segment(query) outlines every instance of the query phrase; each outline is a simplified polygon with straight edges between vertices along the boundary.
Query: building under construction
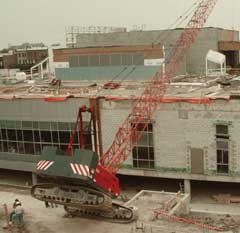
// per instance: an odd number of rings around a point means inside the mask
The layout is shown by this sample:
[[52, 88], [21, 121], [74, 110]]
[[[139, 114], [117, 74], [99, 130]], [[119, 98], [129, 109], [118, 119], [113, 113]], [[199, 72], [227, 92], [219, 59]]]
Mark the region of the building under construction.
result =
[[[227, 76], [221, 77], [180, 76], [175, 78], [165, 97], [155, 100], [161, 102], [160, 108], [154, 115], [151, 122], [145, 130], [142, 138], [120, 170], [119, 174], [141, 176], [171, 178], [185, 180], [185, 185], [189, 185], [190, 180], [197, 180], [227, 182], [240, 182], [239, 157], [239, 103], [240, 96], [239, 89], [240, 81], [238, 77]], [[43, 148], [50, 145], [56, 146], [66, 152], [72, 128], [75, 123], [79, 107], [85, 105], [93, 108], [96, 114], [98, 145], [99, 155], [111, 144], [113, 137], [121, 124], [130, 111], [134, 101], [144, 89], [146, 82], [123, 82], [118, 89], [104, 89], [105, 82], [94, 83], [90, 82], [64, 81], [60, 89], [46, 82], [40, 81], [33, 86], [29, 84], [18, 84], [1, 88], [0, 113], [1, 132], [0, 137], [0, 165], [1, 169], [35, 172], [36, 163], [40, 158]], [[85, 135], [87, 148], [92, 148], [92, 136], [89, 130], [89, 135]], [[73, 148], [79, 148], [79, 138], [74, 141]], [[84, 122], [88, 122], [88, 116], [84, 117]]]
[[[120, 32], [80, 34], [76, 38], [77, 48], [57, 49], [53, 51], [53, 59], [56, 69], [56, 76], [58, 80], [36, 79], [13, 85], [2, 85], [0, 91], [0, 168], [4, 169], [31, 172], [35, 183], [36, 164], [40, 159], [45, 146], [55, 146], [66, 153], [73, 129], [77, 118], [79, 107], [85, 105], [93, 109], [95, 117], [96, 132], [89, 128], [85, 133], [85, 148], [93, 149], [101, 156], [111, 144], [114, 136], [147, 85], [151, 85], [150, 78], [157, 74], [161, 75], [168, 63], [169, 49], [183, 29], [161, 32], [157, 31], [145, 32]], [[190, 180], [196, 180], [226, 182], [240, 182], [240, 159], [238, 151], [239, 146], [238, 137], [239, 128], [238, 119], [240, 118], [238, 102], [240, 98], [239, 87], [240, 83], [239, 78], [225, 74], [213, 73], [209, 76], [201, 75], [191, 75], [186, 73], [199, 73], [191, 71], [206, 69], [206, 54], [211, 49], [225, 53], [227, 64], [234, 66], [239, 63], [238, 52], [240, 46], [238, 32], [214, 28], [204, 28], [187, 57], [183, 62], [182, 69], [174, 78], [164, 97], [161, 96], [151, 100], [162, 104], [145, 128], [141, 139], [131, 153], [118, 173], [123, 175], [178, 179], [184, 180], [186, 191], [190, 191]], [[79, 131], [78, 136], [73, 143], [73, 149], [80, 148]], [[83, 124], [88, 125], [90, 115], [85, 115]], [[168, 36], [167, 44], [159, 39], [164, 36]], [[94, 138], [97, 138], [97, 147], [93, 146]], [[141, 122], [136, 131], [142, 132]]]

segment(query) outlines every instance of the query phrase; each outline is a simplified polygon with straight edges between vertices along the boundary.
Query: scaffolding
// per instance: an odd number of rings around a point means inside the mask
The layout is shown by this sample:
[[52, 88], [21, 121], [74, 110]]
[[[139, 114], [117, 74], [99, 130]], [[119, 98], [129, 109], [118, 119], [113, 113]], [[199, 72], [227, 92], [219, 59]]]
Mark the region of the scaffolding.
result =
[[68, 48], [74, 48], [76, 47], [77, 37], [80, 34], [102, 34], [107, 33], [122, 32], [126, 32], [127, 30], [127, 28], [122, 27], [104, 26], [69, 26], [65, 28], [65, 32], [66, 46]]

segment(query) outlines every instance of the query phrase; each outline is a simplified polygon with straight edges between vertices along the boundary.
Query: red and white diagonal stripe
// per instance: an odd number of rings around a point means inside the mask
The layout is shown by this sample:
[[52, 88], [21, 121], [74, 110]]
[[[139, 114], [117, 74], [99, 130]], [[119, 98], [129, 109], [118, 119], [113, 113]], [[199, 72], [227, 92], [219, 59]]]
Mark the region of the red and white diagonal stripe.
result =
[[55, 162], [52, 161], [42, 160], [38, 162], [37, 166], [37, 170], [46, 170]]
[[89, 167], [86, 165], [78, 164], [74, 163], [70, 163], [71, 168], [74, 174], [84, 176], [92, 177], [92, 176], [94, 172], [93, 168], [91, 171], [90, 171]]

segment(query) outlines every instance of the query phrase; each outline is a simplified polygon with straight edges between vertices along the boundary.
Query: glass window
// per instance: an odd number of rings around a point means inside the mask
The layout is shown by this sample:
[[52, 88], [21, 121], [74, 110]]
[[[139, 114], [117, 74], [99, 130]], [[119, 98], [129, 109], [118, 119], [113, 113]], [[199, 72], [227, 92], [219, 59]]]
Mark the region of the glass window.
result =
[[42, 151], [41, 148], [41, 144], [39, 143], [35, 143], [34, 146], [35, 150], [35, 154], [38, 155], [40, 155]]
[[228, 174], [229, 172], [229, 137], [228, 132], [229, 134], [228, 127], [229, 126], [223, 125], [217, 125], [216, 128], [216, 144], [217, 162], [217, 172], [220, 174]]
[[3, 145], [1, 140], [0, 143], [0, 152], [3, 152]]
[[21, 154], [25, 154], [24, 147], [24, 143], [22, 142], [18, 142], [18, 153]]
[[20, 121], [16, 121], [16, 127], [17, 129], [21, 129], [22, 127], [22, 122]]
[[70, 138], [70, 131], [59, 131], [59, 139], [60, 143], [68, 143]]
[[154, 169], [154, 157], [153, 138], [153, 127], [151, 123], [146, 126], [144, 123], [142, 123], [137, 125], [133, 124], [132, 125], [133, 128], [134, 126], [137, 130], [134, 137], [135, 139], [140, 132], [144, 129], [144, 131], [141, 138], [136, 146], [133, 150], [132, 152], [133, 160], [133, 167], [138, 168], [150, 169]]
[[7, 133], [8, 140], [15, 141], [17, 140], [16, 130], [14, 129], [9, 129], [8, 128]]
[[33, 142], [33, 131], [31, 130], [24, 130], [22, 131], [23, 133], [23, 137], [25, 142]]
[[216, 133], [219, 134], [226, 134], [227, 136], [228, 132], [228, 126], [226, 125], [216, 125]]
[[33, 129], [39, 129], [39, 122], [33, 122]]
[[16, 125], [15, 121], [6, 121], [6, 128], [16, 128]]
[[8, 152], [11, 153], [17, 153], [18, 149], [17, 148], [17, 142], [8, 142]]
[[8, 152], [8, 142], [7, 141], [3, 141], [3, 150], [4, 152]]
[[71, 130], [70, 125], [68, 122], [58, 122], [58, 130]]
[[2, 138], [3, 140], [7, 140], [7, 133], [6, 129], [1, 129]]
[[18, 129], [20, 130], [16, 130], [17, 132], [17, 141], [23, 141], [23, 135], [22, 130]]
[[42, 129], [49, 129], [49, 131], [51, 126], [50, 122], [39, 122], [39, 128]]
[[41, 141], [40, 138], [40, 134], [39, 130], [34, 130], [33, 132], [34, 138], [34, 142], [40, 142]]
[[6, 128], [6, 121], [5, 120], [1, 120], [0, 123], [0, 128]]
[[32, 129], [32, 122], [28, 121], [22, 121], [22, 127], [25, 129]]
[[58, 126], [57, 122], [51, 122], [51, 129], [54, 130], [58, 130]]
[[49, 131], [40, 131], [41, 137], [41, 142], [45, 142], [52, 143], [51, 132]]
[[53, 143], [59, 143], [59, 140], [58, 131], [52, 131], [52, 139]]
[[34, 154], [34, 144], [32, 143], [24, 143], [25, 153], [26, 154]]

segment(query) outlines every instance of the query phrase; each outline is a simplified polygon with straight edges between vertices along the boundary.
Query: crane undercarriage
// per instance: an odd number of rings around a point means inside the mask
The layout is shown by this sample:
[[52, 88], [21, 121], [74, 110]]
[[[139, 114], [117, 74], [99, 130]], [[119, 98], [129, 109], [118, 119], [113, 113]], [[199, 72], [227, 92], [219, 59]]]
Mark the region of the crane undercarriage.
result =
[[128, 223], [133, 221], [137, 218], [136, 209], [131, 207], [127, 207], [116, 202], [113, 202], [110, 196], [107, 195], [100, 191], [81, 185], [62, 185], [51, 183], [44, 184], [39, 184], [32, 187], [31, 191], [31, 195], [35, 198], [41, 201], [45, 201], [59, 205], [63, 205], [66, 212], [71, 216], [75, 216], [91, 218], [98, 219], [103, 219], [107, 221], [121, 223]]

